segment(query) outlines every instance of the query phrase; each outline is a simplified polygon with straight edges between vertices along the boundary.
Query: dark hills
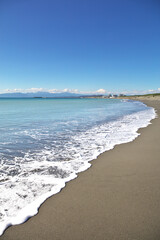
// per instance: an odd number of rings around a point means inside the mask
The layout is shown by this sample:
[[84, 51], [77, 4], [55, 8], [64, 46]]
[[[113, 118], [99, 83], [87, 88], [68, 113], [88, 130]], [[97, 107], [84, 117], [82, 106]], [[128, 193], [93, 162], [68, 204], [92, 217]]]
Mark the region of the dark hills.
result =
[[71, 93], [70, 92], [54, 93], [44, 92], [28, 93], [24, 93], [19, 92], [15, 93], [4, 93], [0, 94], [0, 98], [76, 98], [84, 95], [81, 94]]

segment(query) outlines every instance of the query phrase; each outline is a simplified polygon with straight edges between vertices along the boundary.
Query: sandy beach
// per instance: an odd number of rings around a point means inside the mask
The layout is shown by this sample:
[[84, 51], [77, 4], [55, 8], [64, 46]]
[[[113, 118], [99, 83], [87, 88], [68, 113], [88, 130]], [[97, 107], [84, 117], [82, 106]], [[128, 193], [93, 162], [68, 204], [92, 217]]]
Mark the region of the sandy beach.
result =
[[[88, 170], [79, 174], [78, 178], [68, 183], [66, 187], [58, 194], [50, 198], [41, 206], [37, 215], [31, 218], [23, 224], [8, 228], [0, 238], [2, 240], [64, 240], [143, 240], [160, 240], [160, 119], [158, 116], [147, 128], [139, 129], [140, 136], [130, 143], [118, 145], [114, 149], [101, 154], [97, 159], [92, 161], [92, 167]], [[160, 99], [140, 99], [149, 106], [155, 107], [157, 113], [160, 117]]]

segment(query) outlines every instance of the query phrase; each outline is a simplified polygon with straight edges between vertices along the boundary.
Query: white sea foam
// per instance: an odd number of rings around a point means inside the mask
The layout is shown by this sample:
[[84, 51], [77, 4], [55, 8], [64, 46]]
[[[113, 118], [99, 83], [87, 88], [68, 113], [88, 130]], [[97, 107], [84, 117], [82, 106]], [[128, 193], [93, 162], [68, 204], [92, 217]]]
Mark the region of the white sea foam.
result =
[[[69, 141], [65, 145], [63, 151], [57, 153], [56, 149], [51, 149], [46, 147], [40, 151], [32, 153], [28, 152], [22, 157], [15, 157], [14, 162], [14, 166], [12, 165], [12, 161], [8, 161], [8, 165], [2, 163], [0, 185], [1, 185], [0, 192], [1, 199], [0, 200], [0, 235], [2, 235], [4, 231], [8, 226], [22, 223], [32, 216], [37, 214], [39, 206], [49, 197], [59, 192], [65, 185], [65, 183], [77, 177], [77, 173], [84, 171], [91, 166], [90, 161], [105, 151], [112, 149], [116, 145], [132, 141], [140, 134], [136, 131], [140, 128], [146, 127], [156, 115], [153, 108], [146, 108], [145, 110], [122, 117], [115, 121], [112, 121], [90, 128], [84, 132], [80, 132], [72, 136]], [[10, 171], [11, 174], [6, 178], [6, 171]], [[33, 133], [32, 137], [39, 137]]]

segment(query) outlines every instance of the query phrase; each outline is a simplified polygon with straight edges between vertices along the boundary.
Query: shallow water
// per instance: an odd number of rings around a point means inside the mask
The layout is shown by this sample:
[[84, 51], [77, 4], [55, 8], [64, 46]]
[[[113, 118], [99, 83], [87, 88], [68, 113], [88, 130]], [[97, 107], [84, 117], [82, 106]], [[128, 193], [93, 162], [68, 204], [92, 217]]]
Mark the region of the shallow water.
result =
[[77, 173], [85, 170], [90, 167], [89, 161], [95, 158], [101, 153], [112, 148], [116, 145], [134, 140], [138, 135], [137, 130], [142, 127], [146, 127], [155, 116], [155, 111], [142, 103], [133, 101], [109, 99], [0, 99], [0, 236], [6, 227], [11, 224], [17, 224], [23, 222], [29, 217], [37, 213], [37, 209], [44, 200], [50, 196], [58, 192], [65, 186], [65, 182], [69, 181], [77, 176]]

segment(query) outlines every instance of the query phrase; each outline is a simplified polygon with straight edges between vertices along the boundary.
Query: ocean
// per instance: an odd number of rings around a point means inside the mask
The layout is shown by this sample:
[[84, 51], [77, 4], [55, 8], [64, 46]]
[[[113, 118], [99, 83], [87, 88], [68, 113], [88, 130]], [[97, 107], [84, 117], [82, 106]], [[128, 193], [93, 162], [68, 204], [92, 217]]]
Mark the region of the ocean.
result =
[[108, 150], [113, 149], [115, 145], [132, 141], [139, 135], [137, 132], [138, 128], [146, 127], [156, 115], [155, 110], [138, 101], [123, 100], [117, 99], [46, 99], [37, 98], [33, 99], [0, 99], [0, 236], [8, 226], [21, 223], [37, 213], [40, 205], [49, 197], [59, 192], [65, 185], [65, 183], [77, 177], [77, 173], [88, 169], [91, 165], [91, 160], [96, 159], [98, 155]]

